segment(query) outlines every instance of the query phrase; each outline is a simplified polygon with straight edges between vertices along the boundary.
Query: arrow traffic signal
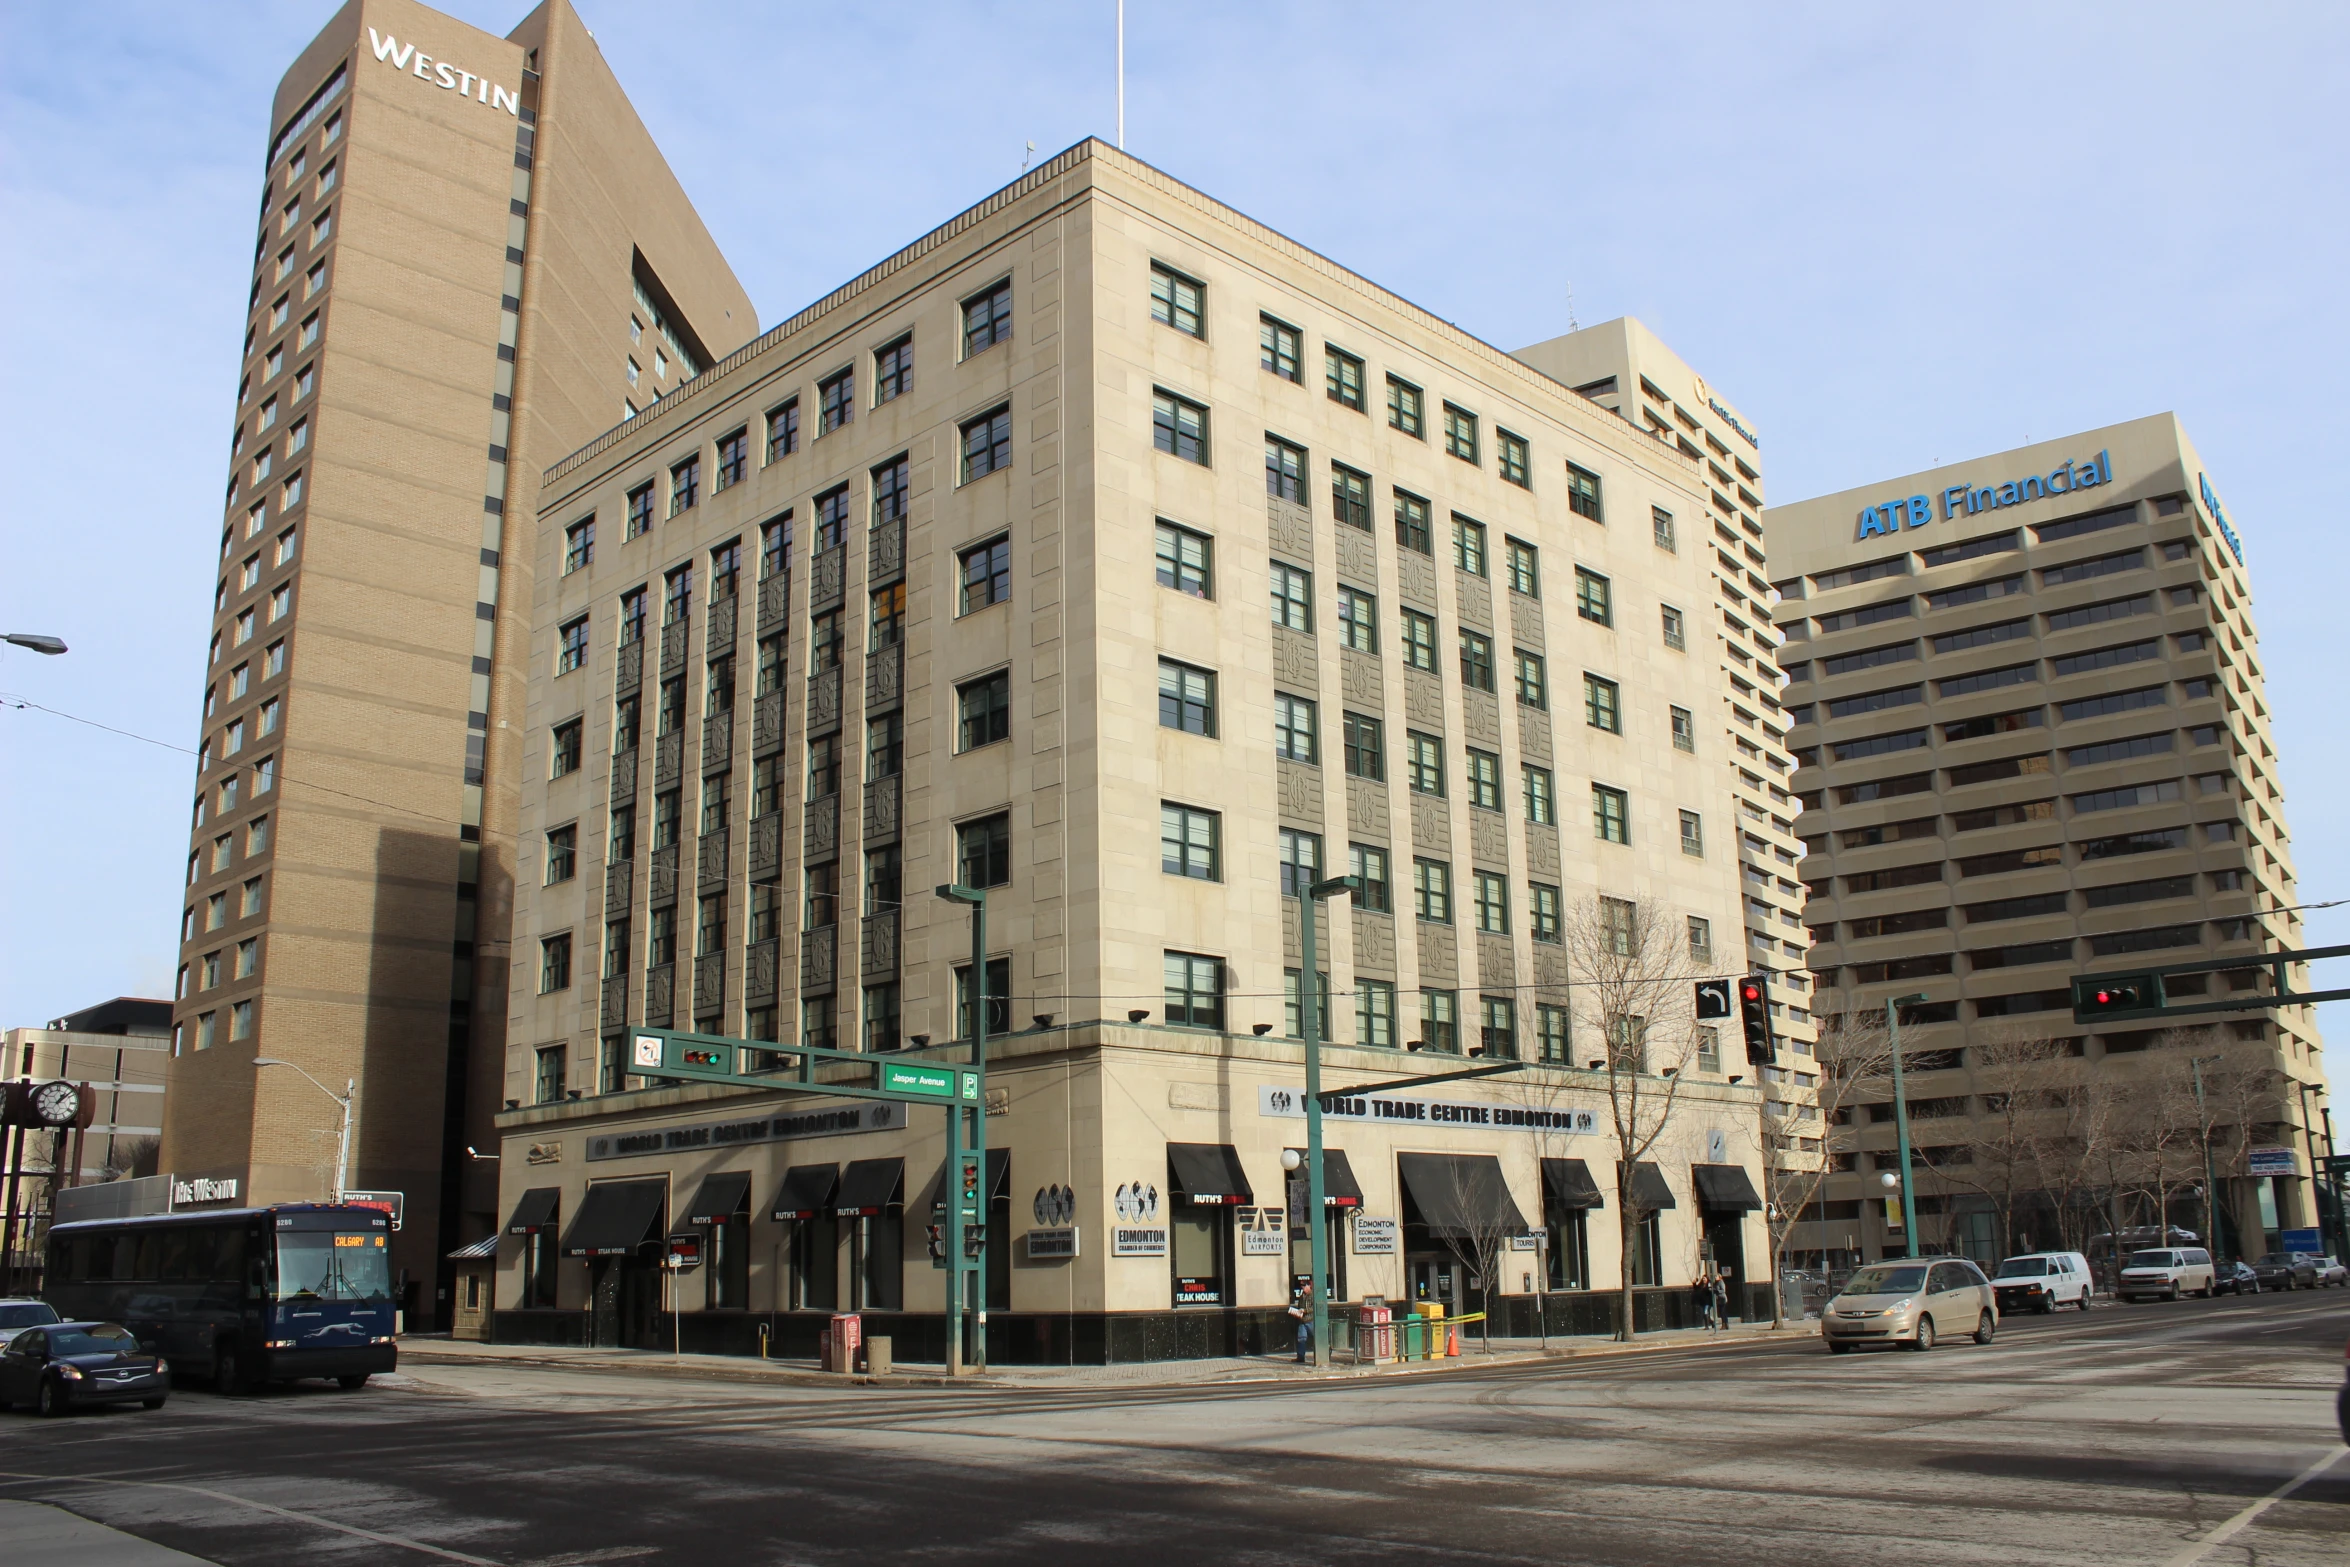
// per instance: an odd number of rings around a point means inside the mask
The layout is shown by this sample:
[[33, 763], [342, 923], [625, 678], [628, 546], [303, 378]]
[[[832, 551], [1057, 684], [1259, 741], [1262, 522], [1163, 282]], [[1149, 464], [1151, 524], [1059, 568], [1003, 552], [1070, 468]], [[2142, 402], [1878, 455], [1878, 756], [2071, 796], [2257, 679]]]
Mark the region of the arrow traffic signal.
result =
[[1749, 1063], [1760, 1067], [1775, 1062], [1775, 1049], [1765, 979], [1763, 975], [1750, 975], [1737, 980], [1737, 1000]]

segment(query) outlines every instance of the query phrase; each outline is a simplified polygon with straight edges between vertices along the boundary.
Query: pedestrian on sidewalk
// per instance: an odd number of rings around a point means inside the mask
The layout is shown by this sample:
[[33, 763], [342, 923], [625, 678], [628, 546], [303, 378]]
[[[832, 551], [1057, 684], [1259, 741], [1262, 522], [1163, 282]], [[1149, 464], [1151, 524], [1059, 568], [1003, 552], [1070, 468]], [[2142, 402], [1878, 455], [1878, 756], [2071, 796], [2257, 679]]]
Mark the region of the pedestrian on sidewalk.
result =
[[1692, 1295], [1697, 1327], [1711, 1331], [1714, 1300], [1712, 1284], [1704, 1273], [1700, 1272], [1692, 1286]]
[[1288, 1311], [1296, 1322], [1294, 1339], [1296, 1364], [1307, 1364], [1312, 1346], [1312, 1282], [1300, 1284], [1293, 1294], [1293, 1299]]
[[1729, 1298], [1727, 1280], [1717, 1272], [1712, 1281], [1714, 1326], [1720, 1331], [1726, 1333], [1728, 1329], [1728, 1312]]

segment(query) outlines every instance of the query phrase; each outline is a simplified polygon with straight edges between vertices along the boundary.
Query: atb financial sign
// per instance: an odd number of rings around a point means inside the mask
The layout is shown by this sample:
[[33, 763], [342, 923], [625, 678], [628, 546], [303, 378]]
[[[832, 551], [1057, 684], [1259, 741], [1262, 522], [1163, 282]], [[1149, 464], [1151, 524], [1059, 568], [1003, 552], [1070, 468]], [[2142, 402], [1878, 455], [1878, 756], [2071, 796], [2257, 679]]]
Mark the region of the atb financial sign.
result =
[[[2068, 461], [2045, 474], [2033, 474], [1980, 485], [1967, 481], [1946, 487], [1939, 497], [1940, 518], [1945, 521], [2112, 484], [2109, 453], [2101, 450], [2093, 460]], [[1936, 519], [1936, 499], [1920, 493], [1860, 508], [1855, 540], [1891, 535], [1928, 525]]]

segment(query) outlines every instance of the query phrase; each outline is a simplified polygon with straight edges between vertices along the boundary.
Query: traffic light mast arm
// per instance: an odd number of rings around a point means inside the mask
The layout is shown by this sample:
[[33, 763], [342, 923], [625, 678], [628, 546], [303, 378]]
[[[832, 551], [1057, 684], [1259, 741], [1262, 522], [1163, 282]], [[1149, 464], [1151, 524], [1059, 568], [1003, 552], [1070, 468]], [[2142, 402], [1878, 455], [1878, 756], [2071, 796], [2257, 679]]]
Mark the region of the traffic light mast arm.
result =
[[[2350, 999], [2350, 988], [2308, 992], [2291, 991], [2289, 970], [2291, 965], [2350, 955], [2350, 944], [2296, 951], [2286, 950], [2076, 977], [2072, 983], [2075, 1023], [2239, 1012]], [[2168, 976], [2242, 971], [2268, 969], [2274, 989], [2268, 993], [2251, 993], [2219, 1001], [2172, 1004], [2162, 997], [2161, 981]], [[2099, 1004], [2093, 999], [2100, 990], [2120, 992], [2150, 984], [2154, 986], [2154, 1005]]]

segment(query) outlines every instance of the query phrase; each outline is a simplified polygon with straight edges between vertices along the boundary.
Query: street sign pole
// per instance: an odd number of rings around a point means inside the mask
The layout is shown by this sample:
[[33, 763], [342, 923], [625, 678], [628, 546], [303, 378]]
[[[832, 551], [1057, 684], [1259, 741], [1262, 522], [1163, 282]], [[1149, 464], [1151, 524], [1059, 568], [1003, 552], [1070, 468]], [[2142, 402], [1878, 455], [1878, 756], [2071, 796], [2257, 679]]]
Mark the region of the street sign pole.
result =
[[2217, 1226], [2217, 1197], [2201, 1066], [2206, 1061], [2219, 1061], [2221, 1057], [2190, 1057], [2198, 1116], [2198, 1134], [2203, 1146], [2205, 1173], [2204, 1193], [2205, 1203], [2205, 1243], [2222, 1261], [2226, 1260], [2220, 1249]]
[[1891, 1059], [1892, 1087], [1896, 1116], [1899, 1187], [1905, 1243], [1905, 1257], [1919, 1256], [1912, 1180], [1910, 1132], [1904, 1085], [1904, 1069], [1899, 1034], [1898, 1011], [1901, 1006], [1929, 1000], [1923, 993], [1889, 1000], [1886, 1007]]
[[[971, 1006], [972, 1068], [968, 1074], [957, 1073], [948, 1123], [943, 1198], [945, 1205], [947, 1375], [961, 1375], [967, 1362], [975, 1369], [985, 1369], [986, 1302], [984, 1284], [985, 1251], [971, 1257], [965, 1230], [975, 1224], [984, 1229], [987, 1200], [985, 1130], [985, 1063], [988, 1028], [986, 890], [947, 883], [934, 889], [938, 898], [971, 907]], [[974, 1330], [966, 1356], [965, 1323], [967, 1314]], [[976, 1192], [976, 1211], [966, 1211], [966, 1200]], [[966, 1137], [965, 1110], [971, 1115]]]
[[1319, 899], [1341, 893], [1351, 894], [1361, 886], [1360, 877], [1348, 876], [1317, 882], [1307, 880], [1300, 890], [1300, 930], [1301, 972], [1299, 982], [1300, 1018], [1305, 1070], [1305, 1109], [1307, 1124], [1307, 1216], [1311, 1278], [1310, 1292], [1312, 1345], [1315, 1367], [1325, 1370], [1330, 1364], [1328, 1343], [1330, 1274], [1325, 1216], [1326, 1191], [1323, 1143], [1323, 1104], [1320, 1092], [1320, 1010], [1316, 919]]

